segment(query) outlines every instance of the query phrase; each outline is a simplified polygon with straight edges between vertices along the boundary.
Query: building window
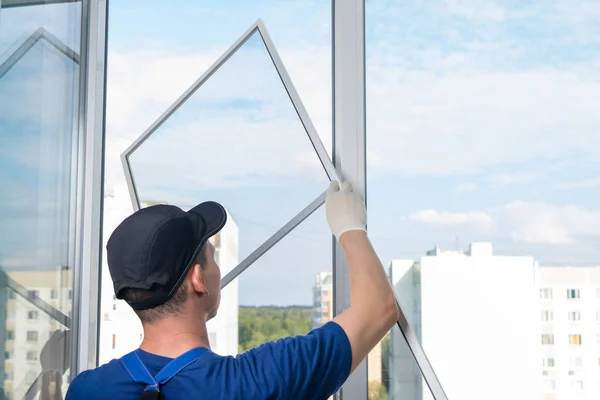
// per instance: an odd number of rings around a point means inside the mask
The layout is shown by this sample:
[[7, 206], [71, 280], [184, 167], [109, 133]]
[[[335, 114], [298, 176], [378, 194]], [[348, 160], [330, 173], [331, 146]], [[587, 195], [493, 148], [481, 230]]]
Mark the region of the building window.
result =
[[16, 299], [16, 295], [14, 291], [10, 290], [9, 290], [8, 294], [8, 298], [11, 299]]
[[599, 322], [600, 322], [600, 311], [596, 311], [596, 321]]
[[8, 330], [7, 333], [7, 340], [14, 340], [14, 331], [12, 330]]
[[540, 298], [543, 299], [547, 300], [551, 300], [553, 296], [552, 295], [552, 289], [550, 288], [541, 288], [540, 291]]
[[575, 380], [571, 382], [571, 387], [576, 390], [583, 390], [584, 385], [582, 380]]
[[597, 288], [596, 291], [596, 297], [600, 299], [600, 288]]
[[543, 358], [542, 361], [542, 366], [547, 368], [551, 368], [555, 367], [555, 362], [554, 358], [548, 357], [550, 358]]
[[543, 383], [544, 383], [544, 391], [547, 392], [554, 391], [556, 387], [555, 381], [551, 379], [545, 379]]
[[56, 299], [58, 298], [57, 291], [58, 290], [52, 289], [51, 288], [51, 292], [50, 295], [51, 299]]
[[28, 315], [28, 320], [37, 320], [39, 318], [38, 311], [29, 311], [27, 315]]
[[553, 311], [543, 310], [541, 312], [541, 320], [544, 321], [552, 321], [553, 319]]
[[26, 358], [29, 361], [36, 361], [37, 359], [37, 352], [35, 351], [27, 351]]
[[112, 337], [112, 349], [114, 350], [116, 347], [116, 334], [113, 334]]
[[542, 344], [547, 345], [553, 345], [554, 343], [554, 334], [542, 334]]
[[116, 310], [116, 305], [117, 304], [113, 303], [113, 308], [112, 306], [113, 310]]
[[580, 334], [570, 334], [569, 337], [569, 344], [574, 345], [581, 345], [582, 343], [582, 338]]
[[568, 314], [568, 320], [573, 322], [576, 321], [580, 321], [581, 319], [581, 313], [578, 311], [570, 311]]
[[28, 293], [28, 297], [33, 298], [38, 298], [39, 296], [39, 291], [37, 290], [29, 290]]
[[567, 289], [567, 298], [570, 299], [580, 299], [580, 290], [578, 289]]
[[5, 378], [4, 379], [9, 381], [12, 380], [12, 376], [13, 378], [12, 372], [5, 371], [4, 374]]
[[581, 357], [573, 357], [571, 358], [571, 362], [570, 364], [572, 368], [581, 368], [583, 365], [583, 361]]
[[26, 335], [27, 339], [27, 341], [37, 342], [38, 340], [38, 332], [36, 331], [27, 331]]
[[10, 352], [6, 351], [5, 354], [5, 360], [9, 360], [11, 359], [11, 355]]

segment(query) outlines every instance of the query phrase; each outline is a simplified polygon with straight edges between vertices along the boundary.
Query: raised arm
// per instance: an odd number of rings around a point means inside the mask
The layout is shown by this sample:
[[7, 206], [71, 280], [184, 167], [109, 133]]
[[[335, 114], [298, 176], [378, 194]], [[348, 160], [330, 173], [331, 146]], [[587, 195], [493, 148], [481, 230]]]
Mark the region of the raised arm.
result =
[[365, 229], [367, 216], [364, 204], [356, 195], [348, 183], [331, 182], [326, 203], [327, 218], [333, 233], [339, 240], [348, 258], [351, 295], [351, 306], [333, 320], [303, 336], [290, 337], [267, 343], [238, 356], [235, 362], [240, 379], [246, 383], [239, 387], [256, 387], [256, 393], [245, 393], [245, 398], [289, 398], [324, 399], [337, 391], [351, 373], [392, 327], [399, 313], [392, 290], [382, 266], [366, 235]]
[[333, 181], [330, 186], [326, 204], [327, 218], [333, 233], [338, 239], [348, 259], [349, 269], [351, 306], [341, 314], [334, 318], [334, 322], [340, 325], [347, 335], [352, 351], [352, 365], [352, 372], [392, 327], [399, 316], [399, 312], [393, 292], [382, 265], [367, 236], [365, 229], [367, 221], [367, 214], [364, 204], [354, 192], [349, 182], [340, 183]]

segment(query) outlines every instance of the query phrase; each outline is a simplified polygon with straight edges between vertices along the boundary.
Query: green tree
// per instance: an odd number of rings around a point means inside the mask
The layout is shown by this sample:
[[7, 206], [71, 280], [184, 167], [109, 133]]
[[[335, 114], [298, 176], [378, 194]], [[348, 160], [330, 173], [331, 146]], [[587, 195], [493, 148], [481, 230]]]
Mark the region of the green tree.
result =
[[311, 307], [294, 306], [284, 307], [276, 307], [272, 306], [260, 307], [249, 307], [241, 306], [239, 310], [239, 351], [242, 352], [266, 342], [271, 341], [290, 336], [303, 335], [309, 332], [311, 328]]
[[368, 400], [389, 400], [388, 392], [384, 385], [380, 382], [376, 381], [368, 381]]

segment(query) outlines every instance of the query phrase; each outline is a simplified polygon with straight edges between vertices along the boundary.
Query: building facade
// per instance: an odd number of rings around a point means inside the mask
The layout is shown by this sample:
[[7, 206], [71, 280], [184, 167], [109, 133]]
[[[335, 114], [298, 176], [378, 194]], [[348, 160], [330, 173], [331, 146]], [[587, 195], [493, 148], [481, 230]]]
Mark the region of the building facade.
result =
[[[392, 261], [390, 272], [393, 286], [411, 325], [415, 330], [449, 398], [470, 399], [504, 399], [527, 400], [539, 398], [539, 363], [540, 359], [538, 286], [536, 281], [537, 265], [533, 257], [514, 257], [493, 255], [491, 243], [473, 243], [468, 251], [443, 251], [435, 248], [418, 261], [406, 260]], [[399, 332], [392, 330], [390, 370], [390, 395], [412, 400], [431, 399], [431, 395]]]
[[[444, 251], [434, 248], [418, 261], [396, 260], [391, 263], [390, 272], [394, 289], [407, 315], [450, 398], [475, 399], [487, 388], [495, 388], [484, 397], [491, 399], [589, 400], [600, 398], [600, 267], [555, 267], [541, 266], [531, 257], [494, 256], [491, 243], [473, 243], [469, 251]], [[390, 370], [392, 395], [403, 396], [407, 399], [430, 399], [430, 394], [399, 332], [392, 331]]]
[[540, 363], [542, 382], [542, 400], [600, 399], [600, 267], [542, 267], [539, 272], [540, 330], [539, 334], [542, 347], [542, 353]]

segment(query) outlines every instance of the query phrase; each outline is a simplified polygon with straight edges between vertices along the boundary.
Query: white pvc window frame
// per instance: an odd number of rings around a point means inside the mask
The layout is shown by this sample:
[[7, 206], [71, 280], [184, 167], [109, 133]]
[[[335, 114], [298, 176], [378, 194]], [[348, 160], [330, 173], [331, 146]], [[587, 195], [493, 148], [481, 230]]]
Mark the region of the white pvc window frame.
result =
[[80, 68], [78, 120], [77, 166], [75, 226], [75, 238], [76, 248], [73, 283], [73, 309], [71, 355], [71, 380], [82, 371], [96, 367], [98, 361], [100, 300], [103, 205], [106, 91], [106, 71], [108, 0], [82, 0]]
[[[352, 183], [357, 193], [363, 195], [366, 203], [366, 111], [365, 88], [366, 84], [365, 69], [366, 58], [365, 53], [365, 0], [332, 0], [333, 40], [333, 130], [334, 134], [333, 143], [335, 165], [344, 177]], [[400, 304], [396, 302], [401, 312], [397, 324], [435, 400], [447, 400], [447, 397], [414, 331], [408, 322]], [[341, 248], [334, 239], [334, 312], [336, 316], [350, 306], [350, 298], [347, 262]], [[342, 388], [339, 396], [345, 400], [365, 400], [368, 395], [368, 379], [366, 363], [363, 362]]]

